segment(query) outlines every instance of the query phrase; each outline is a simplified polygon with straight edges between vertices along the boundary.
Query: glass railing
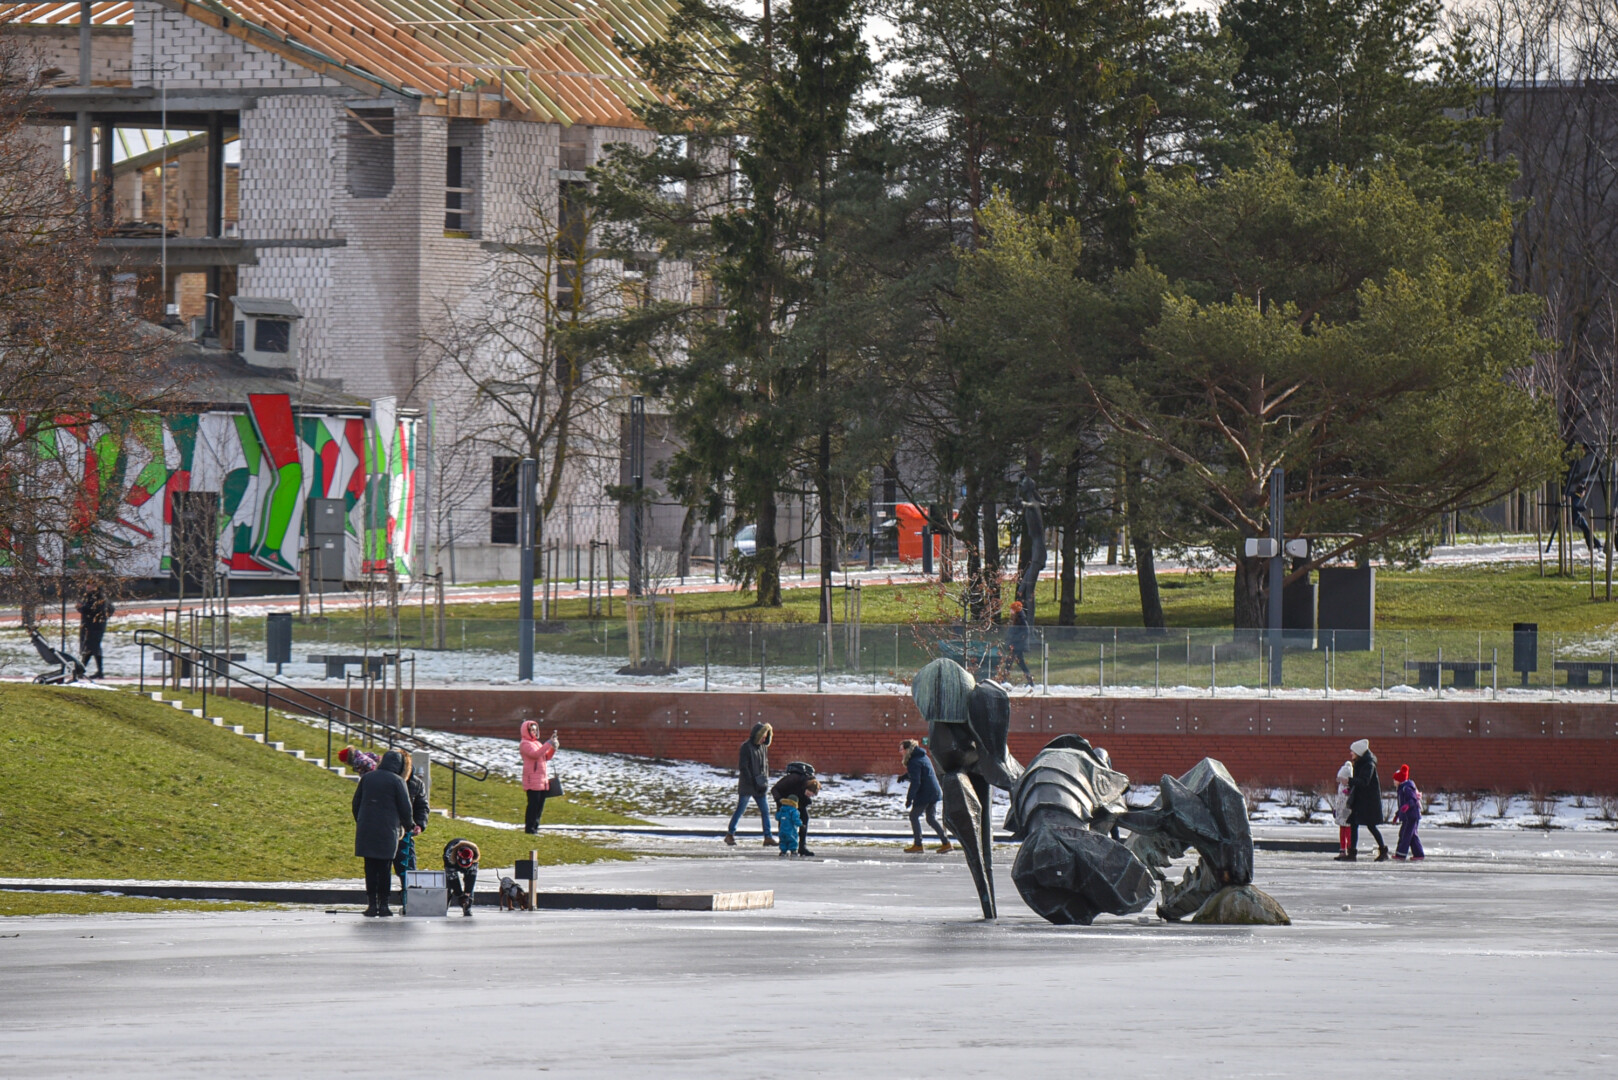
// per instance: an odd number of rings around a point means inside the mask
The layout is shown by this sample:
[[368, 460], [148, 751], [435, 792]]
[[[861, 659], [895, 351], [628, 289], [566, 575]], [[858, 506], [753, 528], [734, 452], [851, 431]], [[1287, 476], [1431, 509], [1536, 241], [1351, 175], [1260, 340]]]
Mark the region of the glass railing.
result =
[[[632, 670], [628, 623], [620, 618], [535, 623], [535, 685], [731, 691], [904, 692], [914, 671], [936, 656], [950, 656], [982, 678], [994, 677], [1050, 695], [1209, 696], [1443, 696], [1611, 699], [1618, 632], [1539, 633], [1533, 655], [1519, 655], [1513, 630], [1410, 630], [1286, 632], [1279, 678], [1273, 678], [1266, 634], [1255, 630], [1116, 627], [1035, 627], [1024, 652], [1025, 676], [1008, 645], [1005, 631], [963, 633], [959, 625], [675, 622], [671, 641], [642, 639], [637, 658], [668, 662], [673, 672], [641, 675]], [[383, 653], [413, 654], [417, 684], [517, 682], [519, 625], [514, 619], [447, 619], [440, 639], [432, 618], [404, 611], [396, 623], [347, 616], [293, 621], [293, 653], [282, 674], [298, 680], [340, 679], [377, 666]], [[265, 618], [248, 616], [231, 619], [230, 649], [255, 668], [265, 663]], [[139, 658], [128, 634], [115, 629], [108, 637], [108, 674], [135, 676]], [[38, 666], [25, 640], [3, 643], [7, 668]], [[223, 627], [199, 628], [203, 647], [224, 650]]]

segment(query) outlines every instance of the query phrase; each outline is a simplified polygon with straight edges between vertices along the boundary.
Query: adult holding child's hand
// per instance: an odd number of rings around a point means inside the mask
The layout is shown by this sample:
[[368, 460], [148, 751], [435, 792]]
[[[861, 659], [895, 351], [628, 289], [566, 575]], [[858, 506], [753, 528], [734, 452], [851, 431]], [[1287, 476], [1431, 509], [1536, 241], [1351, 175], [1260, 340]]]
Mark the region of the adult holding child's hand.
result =
[[549, 739], [541, 742], [537, 721], [525, 721], [520, 728], [520, 751], [523, 763], [522, 785], [526, 793], [525, 832], [531, 836], [538, 833], [546, 799], [552, 791], [554, 778], [550, 774], [549, 764], [559, 747], [559, 735], [555, 730]]

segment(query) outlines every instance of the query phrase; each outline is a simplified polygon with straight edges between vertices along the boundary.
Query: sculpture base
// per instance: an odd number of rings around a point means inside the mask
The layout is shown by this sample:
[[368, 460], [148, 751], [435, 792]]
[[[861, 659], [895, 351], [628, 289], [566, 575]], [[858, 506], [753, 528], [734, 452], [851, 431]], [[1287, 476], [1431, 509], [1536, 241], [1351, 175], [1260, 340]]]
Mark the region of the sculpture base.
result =
[[1290, 925], [1290, 918], [1274, 898], [1250, 885], [1225, 887], [1209, 898], [1192, 918], [1192, 923], [1235, 925]]

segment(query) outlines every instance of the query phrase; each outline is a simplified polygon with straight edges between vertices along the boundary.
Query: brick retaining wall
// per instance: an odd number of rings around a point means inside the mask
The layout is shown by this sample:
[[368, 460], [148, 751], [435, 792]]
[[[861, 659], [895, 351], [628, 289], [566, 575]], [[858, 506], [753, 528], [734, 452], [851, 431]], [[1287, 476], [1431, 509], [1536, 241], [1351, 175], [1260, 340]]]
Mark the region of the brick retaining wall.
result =
[[[1164, 772], [1180, 774], [1205, 755], [1220, 758], [1243, 783], [1329, 783], [1353, 739], [1368, 737], [1388, 773], [1400, 762], [1409, 763], [1423, 787], [1525, 790], [1531, 787], [1582, 793], [1618, 791], [1618, 707], [1607, 704], [1365, 700], [1177, 699], [1014, 697], [1011, 749], [1025, 763], [1054, 735], [1079, 732], [1110, 751], [1116, 764], [1140, 782], [1153, 782]], [[774, 765], [801, 758], [828, 772], [896, 772], [900, 739], [925, 735], [926, 727], [908, 696], [556, 690], [488, 687], [417, 690], [418, 720], [423, 727], [514, 739], [521, 721], [535, 718], [546, 732], [558, 728], [568, 748], [693, 760], [733, 768], [738, 744], [759, 719], [775, 725]]]

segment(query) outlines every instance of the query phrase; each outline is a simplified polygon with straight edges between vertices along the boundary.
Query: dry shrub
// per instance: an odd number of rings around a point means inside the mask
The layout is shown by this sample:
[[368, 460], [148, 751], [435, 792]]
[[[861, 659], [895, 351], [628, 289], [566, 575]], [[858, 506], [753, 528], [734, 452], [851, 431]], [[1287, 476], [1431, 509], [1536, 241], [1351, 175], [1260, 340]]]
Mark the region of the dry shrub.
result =
[[1311, 785], [1298, 787], [1290, 793], [1289, 805], [1300, 812], [1300, 823], [1309, 823], [1320, 808], [1321, 799], [1318, 789]]
[[1608, 793], [1597, 796], [1598, 816], [1600, 820], [1611, 822], [1618, 821], [1618, 793]]
[[1496, 788], [1489, 793], [1494, 805], [1494, 816], [1499, 819], [1503, 819], [1509, 815], [1510, 805], [1514, 797], [1514, 793], [1502, 788]]
[[1473, 791], [1452, 793], [1447, 800], [1447, 804], [1456, 810], [1459, 818], [1459, 824], [1463, 827], [1470, 828], [1476, 825], [1479, 812], [1483, 802], [1483, 794]]
[[1261, 805], [1271, 795], [1268, 787], [1250, 784], [1244, 784], [1241, 788], [1247, 811], [1250, 818], [1257, 813]]

